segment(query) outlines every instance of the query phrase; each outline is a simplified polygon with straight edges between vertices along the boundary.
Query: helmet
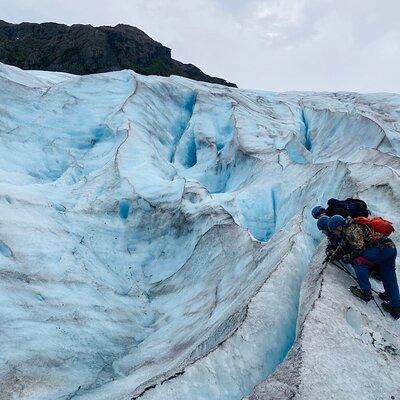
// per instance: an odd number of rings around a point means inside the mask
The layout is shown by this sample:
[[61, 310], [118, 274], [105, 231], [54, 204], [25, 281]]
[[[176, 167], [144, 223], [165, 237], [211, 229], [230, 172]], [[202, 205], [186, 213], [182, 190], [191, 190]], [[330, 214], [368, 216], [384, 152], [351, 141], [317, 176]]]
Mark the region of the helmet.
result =
[[317, 222], [317, 226], [320, 231], [328, 230], [329, 229], [328, 226], [330, 219], [328, 216], [323, 216], [319, 218]]
[[321, 212], [325, 212], [325, 208], [324, 208], [321, 206], [315, 206], [312, 210], [311, 212], [312, 216], [316, 219], [318, 219]]
[[332, 231], [341, 226], [344, 226], [346, 222], [346, 221], [342, 216], [338, 215], [335, 215], [330, 218], [328, 226], [330, 231]]

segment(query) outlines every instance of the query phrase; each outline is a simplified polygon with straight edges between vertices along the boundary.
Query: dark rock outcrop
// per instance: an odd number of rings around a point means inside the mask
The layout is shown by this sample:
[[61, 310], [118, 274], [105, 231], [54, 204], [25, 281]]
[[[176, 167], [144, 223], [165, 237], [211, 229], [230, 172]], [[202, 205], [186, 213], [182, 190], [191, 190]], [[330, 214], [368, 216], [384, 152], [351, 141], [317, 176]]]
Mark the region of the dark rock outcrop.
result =
[[114, 27], [106, 26], [94, 27], [90, 25], [74, 25], [70, 26], [54, 23], [31, 23], [11, 24], [0, 20], [0, 61], [24, 69], [30, 69], [67, 72], [80, 75], [105, 72], [126, 69], [132, 69], [140, 74], [165, 76], [176, 75], [187, 77], [196, 80], [231, 86], [237, 86], [222, 79], [209, 76], [192, 64], [184, 64], [171, 58], [171, 50], [152, 39], [141, 30], [132, 26], [120, 24]]

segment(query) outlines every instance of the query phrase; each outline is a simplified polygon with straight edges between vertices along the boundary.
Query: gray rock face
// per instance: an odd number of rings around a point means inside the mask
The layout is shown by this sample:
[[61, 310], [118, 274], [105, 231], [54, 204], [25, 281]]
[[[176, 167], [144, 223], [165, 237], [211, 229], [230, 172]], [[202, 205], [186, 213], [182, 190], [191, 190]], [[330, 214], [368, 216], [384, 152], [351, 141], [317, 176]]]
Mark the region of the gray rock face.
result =
[[201, 81], [231, 86], [237, 86], [222, 79], [209, 76], [192, 64], [184, 64], [171, 58], [171, 50], [152, 39], [142, 31], [135, 27], [121, 24], [114, 27], [105, 26], [95, 27], [88, 25], [74, 25], [70, 26], [53, 23], [45, 23], [39, 24], [31, 23], [11, 24], [0, 20], [0, 61], [4, 63], [14, 65], [20, 68], [42, 70], [67, 72], [80, 75], [130, 69], [145, 75], [159, 75], [164, 76], [177, 75]]

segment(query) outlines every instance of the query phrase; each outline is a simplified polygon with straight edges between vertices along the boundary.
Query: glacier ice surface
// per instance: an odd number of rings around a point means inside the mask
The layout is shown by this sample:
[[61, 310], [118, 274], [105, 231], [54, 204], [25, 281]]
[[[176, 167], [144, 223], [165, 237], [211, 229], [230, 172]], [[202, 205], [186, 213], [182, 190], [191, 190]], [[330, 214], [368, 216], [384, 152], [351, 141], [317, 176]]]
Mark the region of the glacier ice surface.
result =
[[[350, 393], [350, 398], [389, 398], [380, 396], [397, 395], [399, 332], [396, 324], [379, 316], [371, 305], [360, 305], [345, 291], [349, 282], [330, 267], [321, 270], [321, 238], [310, 215], [310, 208], [332, 197], [359, 196], [368, 202], [372, 211], [399, 223], [399, 130], [400, 96], [393, 94], [319, 93], [274, 93], [239, 90], [180, 78], [145, 77], [128, 70], [85, 76], [37, 71], [24, 71], [0, 63], [0, 285], [1, 350], [0, 355], [0, 397], [6, 399], [228, 399], [278, 399], [292, 392], [304, 399], [336, 398], [333, 393]], [[378, 388], [363, 392], [370, 378], [363, 366], [373, 366]], [[347, 355], [353, 351], [364, 365], [353, 363]], [[334, 377], [321, 386], [316, 383], [322, 377]], [[337, 354], [342, 364], [329, 362]]]

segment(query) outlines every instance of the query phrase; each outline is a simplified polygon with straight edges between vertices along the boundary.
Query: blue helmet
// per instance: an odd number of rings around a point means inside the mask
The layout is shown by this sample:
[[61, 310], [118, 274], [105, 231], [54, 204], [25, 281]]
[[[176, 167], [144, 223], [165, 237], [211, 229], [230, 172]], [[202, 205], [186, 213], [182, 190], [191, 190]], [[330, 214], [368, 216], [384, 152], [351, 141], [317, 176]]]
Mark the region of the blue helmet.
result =
[[346, 222], [345, 218], [344, 218], [340, 215], [335, 215], [330, 218], [328, 226], [330, 231], [332, 231], [341, 226], [344, 226]]
[[312, 209], [311, 213], [314, 218], [317, 219], [319, 218], [320, 213], [326, 211], [324, 210], [326, 209], [321, 206], [316, 206]]
[[317, 226], [320, 231], [329, 230], [328, 226], [329, 224], [330, 218], [327, 216], [323, 216], [319, 218], [317, 222]]

